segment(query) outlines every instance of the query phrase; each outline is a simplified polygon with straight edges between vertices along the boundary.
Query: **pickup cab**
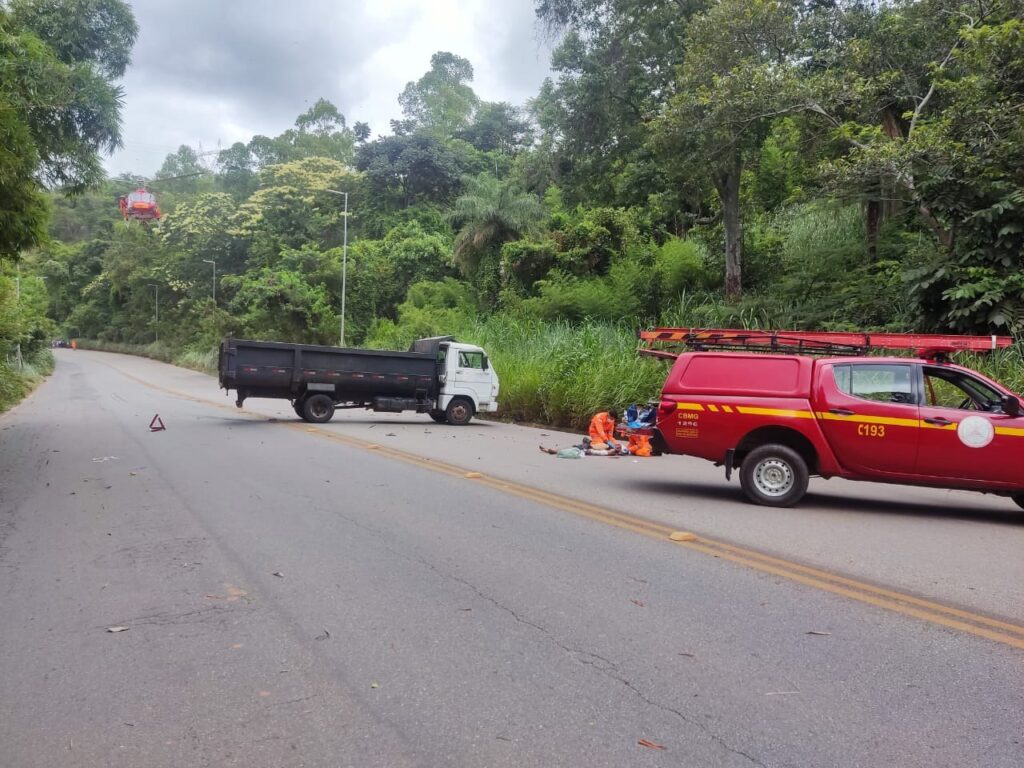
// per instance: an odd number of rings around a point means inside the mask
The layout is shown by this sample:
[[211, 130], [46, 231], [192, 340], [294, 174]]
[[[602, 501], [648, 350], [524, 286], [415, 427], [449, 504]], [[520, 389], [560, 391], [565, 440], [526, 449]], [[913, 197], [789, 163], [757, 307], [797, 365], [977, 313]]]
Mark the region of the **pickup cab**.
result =
[[725, 466], [727, 480], [736, 469], [745, 495], [754, 503], [780, 507], [795, 505], [804, 496], [811, 476], [971, 490], [1005, 495], [1024, 508], [1024, 421], [1021, 399], [1002, 385], [973, 370], [935, 358], [877, 357], [866, 356], [821, 358], [802, 355], [701, 351], [678, 354], [663, 387], [652, 441], [657, 452], [697, 456]]

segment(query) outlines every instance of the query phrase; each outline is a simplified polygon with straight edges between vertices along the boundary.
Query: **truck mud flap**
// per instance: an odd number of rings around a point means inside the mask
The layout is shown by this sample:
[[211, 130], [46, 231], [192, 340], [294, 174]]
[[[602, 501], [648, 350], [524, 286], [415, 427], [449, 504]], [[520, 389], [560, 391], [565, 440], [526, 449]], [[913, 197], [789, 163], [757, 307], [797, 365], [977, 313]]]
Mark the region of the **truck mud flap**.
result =
[[734, 466], [735, 453], [735, 449], [729, 449], [726, 451], [724, 464], [725, 468], [725, 475], [727, 481], [731, 480], [731, 477]]

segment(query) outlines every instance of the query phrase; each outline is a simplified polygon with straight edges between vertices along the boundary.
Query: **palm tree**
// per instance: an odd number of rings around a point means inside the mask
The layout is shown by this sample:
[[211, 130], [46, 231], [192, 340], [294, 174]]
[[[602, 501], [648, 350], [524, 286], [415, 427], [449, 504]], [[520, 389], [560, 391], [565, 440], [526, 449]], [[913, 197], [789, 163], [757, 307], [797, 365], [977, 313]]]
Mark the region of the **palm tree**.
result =
[[467, 180], [467, 191], [456, 200], [451, 219], [460, 229], [455, 242], [453, 257], [456, 264], [467, 278], [474, 276], [484, 255], [496, 251], [506, 242], [518, 239], [536, 230], [545, 215], [544, 207], [534, 195], [522, 192], [511, 180], [500, 180], [488, 174], [482, 174], [474, 179]]

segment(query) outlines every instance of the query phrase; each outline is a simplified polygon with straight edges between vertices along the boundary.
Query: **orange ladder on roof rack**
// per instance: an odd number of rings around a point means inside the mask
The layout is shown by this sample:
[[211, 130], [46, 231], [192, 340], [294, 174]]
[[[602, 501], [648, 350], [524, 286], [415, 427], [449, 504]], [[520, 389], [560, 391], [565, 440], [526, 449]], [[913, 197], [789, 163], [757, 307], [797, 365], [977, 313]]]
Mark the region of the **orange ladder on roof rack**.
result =
[[729, 350], [738, 351], [760, 351], [790, 354], [843, 355], [861, 356], [872, 350], [915, 350], [921, 358], [942, 358], [955, 351], [988, 351], [1009, 347], [1015, 340], [1005, 336], [977, 336], [918, 334], [748, 330], [737, 329], [655, 328], [640, 332], [641, 347], [639, 353], [661, 358], [674, 359], [683, 351]]

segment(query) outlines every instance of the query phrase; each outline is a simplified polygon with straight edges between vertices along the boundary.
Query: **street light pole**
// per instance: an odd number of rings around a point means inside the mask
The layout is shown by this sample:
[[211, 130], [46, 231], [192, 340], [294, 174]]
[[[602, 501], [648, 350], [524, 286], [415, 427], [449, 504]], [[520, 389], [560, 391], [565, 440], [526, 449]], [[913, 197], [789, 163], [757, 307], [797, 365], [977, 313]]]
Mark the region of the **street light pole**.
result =
[[216, 306], [216, 260], [203, 259], [204, 262], [209, 263], [213, 266], [213, 274], [212, 295], [213, 301]]
[[[19, 308], [18, 312], [20, 313], [20, 263], [16, 265], [17, 272], [16, 281], [16, 304]], [[16, 345], [16, 356], [19, 371], [24, 369], [20, 339], [20, 337]]]
[[345, 320], [346, 308], [347, 278], [347, 232], [348, 210], [348, 193], [326, 188], [324, 191], [344, 197], [343, 253], [342, 283], [341, 302], [340, 335], [340, 341], [339, 346], [344, 347], [345, 341]]
[[155, 289], [154, 315], [155, 319], [154, 320], [155, 342], [159, 342], [159, 330], [158, 326], [159, 322], [159, 286], [156, 284], [148, 284]]

